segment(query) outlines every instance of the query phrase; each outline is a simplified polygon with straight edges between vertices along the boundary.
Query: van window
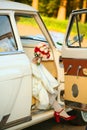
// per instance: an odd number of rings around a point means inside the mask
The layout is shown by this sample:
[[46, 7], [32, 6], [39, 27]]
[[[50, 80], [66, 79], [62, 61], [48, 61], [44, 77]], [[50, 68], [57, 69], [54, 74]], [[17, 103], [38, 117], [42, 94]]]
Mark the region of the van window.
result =
[[11, 26], [9, 18], [9, 16], [3, 15], [5, 16], [0, 16], [0, 53], [3, 52], [12, 52], [17, 50], [17, 47], [14, 37]]
[[87, 48], [87, 28], [86, 30], [87, 26], [87, 22], [86, 19], [84, 23], [83, 24], [82, 19], [83, 15], [85, 16], [85, 19], [87, 14], [83, 13], [85, 14], [80, 14], [76, 14], [72, 16], [72, 22], [70, 24], [69, 32], [67, 40], [66, 40], [68, 47], [70, 47], [74, 48], [72, 47], [77, 48]]

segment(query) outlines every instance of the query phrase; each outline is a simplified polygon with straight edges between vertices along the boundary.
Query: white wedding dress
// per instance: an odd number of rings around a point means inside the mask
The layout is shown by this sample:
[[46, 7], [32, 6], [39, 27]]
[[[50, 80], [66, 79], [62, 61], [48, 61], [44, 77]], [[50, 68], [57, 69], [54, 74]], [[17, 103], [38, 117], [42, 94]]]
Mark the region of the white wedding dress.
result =
[[47, 93], [53, 94], [51, 95], [55, 94], [55, 92], [54, 87], [55, 89], [58, 85], [58, 82], [42, 64], [38, 65], [37, 65], [33, 63], [31, 63], [32, 68], [33, 80], [33, 95], [38, 101], [38, 105], [36, 106], [40, 109], [48, 109], [50, 107], [49, 100], [49, 94]]

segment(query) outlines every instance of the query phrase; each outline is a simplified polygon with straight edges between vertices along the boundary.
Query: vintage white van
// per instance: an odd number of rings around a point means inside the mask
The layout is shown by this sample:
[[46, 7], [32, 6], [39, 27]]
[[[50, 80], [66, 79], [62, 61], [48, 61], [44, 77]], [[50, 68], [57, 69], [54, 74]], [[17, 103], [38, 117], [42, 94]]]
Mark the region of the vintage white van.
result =
[[[50, 58], [42, 61], [42, 63], [54, 77], [58, 80], [59, 84], [58, 89], [58, 103], [66, 107], [66, 111], [72, 114], [76, 115], [76, 119], [71, 122], [74, 124], [78, 124], [82, 125], [87, 124], [87, 66], [87, 33], [84, 31], [83, 24], [80, 24], [80, 20], [82, 15], [86, 15], [87, 11], [86, 9], [75, 11], [72, 12], [70, 16], [70, 20], [65, 37], [64, 43], [62, 48], [57, 38], [53, 40], [44, 23], [40, 16], [38, 11], [27, 5], [19, 3], [8, 1], [4, 1], [0, 3], [0, 130], [20, 130], [40, 122], [44, 121], [53, 117], [54, 110], [51, 109], [47, 110], [39, 110], [35, 107], [34, 107], [37, 102], [37, 100], [33, 98], [32, 93], [32, 76], [31, 61], [33, 57], [33, 51], [35, 46], [41, 42], [45, 42], [45, 43], [49, 44], [51, 54]], [[74, 34], [72, 33], [74, 28]]]

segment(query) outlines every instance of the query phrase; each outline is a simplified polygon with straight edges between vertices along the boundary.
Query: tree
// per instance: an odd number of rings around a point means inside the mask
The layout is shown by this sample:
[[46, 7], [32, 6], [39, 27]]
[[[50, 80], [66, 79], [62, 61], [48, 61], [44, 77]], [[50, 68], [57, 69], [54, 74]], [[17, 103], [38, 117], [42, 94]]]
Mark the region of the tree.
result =
[[60, 6], [58, 12], [57, 19], [61, 20], [65, 20], [66, 18], [66, 10], [67, 4], [67, 0], [60, 0]]
[[32, 6], [37, 10], [38, 10], [38, 6], [39, 0], [32, 0]]
[[49, 1], [46, 8], [47, 10], [48, 16], [53, 17], [57, 17], [57, 12], [59, 4], [59, 0], [49, 0]]
[[11, 1], [23, 3], [30, 5], [31, 5], [32, 1], [33, 0], [9, 0]]
[[[85, 23], [86, 19], [86, 14], [82, 14], [81, 18], [81, 22], [84, 23]], [[83, 0], [83, 8], [87, 8], [87, 0]]]
[[59, 0], [39, 0], [39, 11], [42, 15], [50, 17], [55, 17], [56, 18], [57, 17], [57, 13], [59, 2]]
[[39, 11], [42, 15], [47, 16], [48, 16], [48, 13], [47, 6], [49, 2], [49, 0], [39, 0]]
[[80, 9], [80, 4], [81, 0], [76, 0], [75, 2], [76, 6], [76, 10]]

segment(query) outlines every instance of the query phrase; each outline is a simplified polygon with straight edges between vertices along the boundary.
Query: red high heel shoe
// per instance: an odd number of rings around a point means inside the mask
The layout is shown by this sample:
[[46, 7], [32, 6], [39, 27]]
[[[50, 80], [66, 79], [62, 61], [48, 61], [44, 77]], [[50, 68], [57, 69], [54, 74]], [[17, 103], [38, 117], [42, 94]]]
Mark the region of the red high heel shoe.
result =
[[60, 122], [60, 118], [64, 119], [64, 120], [68, 121], [72, 120], [76, 118], [76, 116], [72, 116], [66, 117], [61, 116], [60, 113], [64, 110], [63, 108], [60, 112], [56, 112], [55, 110], [54, 115], [56, 122], [60, 123], [58, 122]]

